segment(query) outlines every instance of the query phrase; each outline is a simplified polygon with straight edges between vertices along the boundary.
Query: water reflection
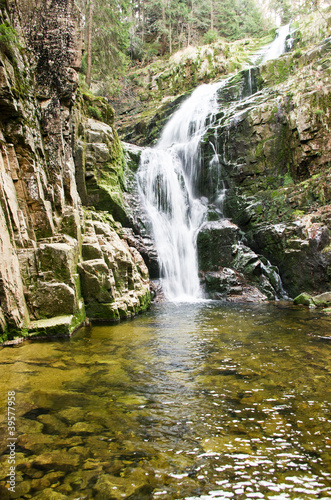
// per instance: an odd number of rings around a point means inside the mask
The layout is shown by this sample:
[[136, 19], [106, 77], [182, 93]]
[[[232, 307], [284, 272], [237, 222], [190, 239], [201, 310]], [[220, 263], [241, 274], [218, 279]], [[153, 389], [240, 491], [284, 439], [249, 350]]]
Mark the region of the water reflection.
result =
[[[5, 407], [7, 391], [16, 390], [17, 412], [17, 498], [49, 499], [57, 492], [58, 498], [117, 499], [157, 499], [234, 498], [298, 499], [331, 498], [330, 379], [330, 319], [315, 311], [293, 308], [285, 304], [237, 307], [207, 302], [190, 305], [159, 305], [145, 315], [130, 322], [81, 330], [70, 341], [27, 343], [19, 347], [0, 351], [2, 388], [1, 406]], [[6, 419], [2, 411], [0, 485], [5, 486], [8, 470], [6, 448]]]

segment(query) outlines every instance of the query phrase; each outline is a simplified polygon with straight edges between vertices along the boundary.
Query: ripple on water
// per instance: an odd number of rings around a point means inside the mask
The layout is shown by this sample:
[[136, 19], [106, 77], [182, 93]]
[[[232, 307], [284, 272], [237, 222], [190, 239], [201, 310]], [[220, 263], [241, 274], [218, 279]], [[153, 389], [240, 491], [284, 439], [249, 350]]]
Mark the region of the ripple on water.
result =
[[[17, 348], [0, 350], [0, 375], [4, 391], [1, 395], [1, 405], [6, 406], [6, 390], [16, 390], [17, 453], [16, 458], [18, 491], [25, 497], [46, 500], [56, 494], [70, 499], [85, 498], [188, 499], [296, 499], [331, 498], [330, 379], [330, 356], [327, 344], [315, 341], [326, 326], [324, 317], [320, 324], [318, 313], [271, 305], [242, 307], [200, 303], [192, 305], [161, 305], [133, 321], [113, 326], [101, 326], [83, 330], [68, 341], [49, 343], [26, 343]], [[8, 458], [6, 451], [6, 421], [3, 413], [1, 424], [0, 488], [6, 485]]]

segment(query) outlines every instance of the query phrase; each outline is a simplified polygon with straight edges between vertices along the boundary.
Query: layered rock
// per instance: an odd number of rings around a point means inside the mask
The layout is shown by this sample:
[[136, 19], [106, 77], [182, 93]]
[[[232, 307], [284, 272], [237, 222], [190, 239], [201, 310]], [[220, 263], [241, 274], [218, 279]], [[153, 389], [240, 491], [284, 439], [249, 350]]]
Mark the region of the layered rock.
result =
[[203, 224], [198, 235], [197, 240], [199, 267], [203, 285], [208, 296], [214, 299], [224, 299], [231, 302], [243, 301], [248, 302], [259, 302], [284, 297], [282, 286], [277, 268], [271, 266], [265, 257], [257, 254], [243, 243], [241, 233], [238, 226], [229, 221], [224, 219]]
[[[115, 315], [97, 313], [93, 316], [102, 319], [114, 319], [133, 315], [149, 305], [148, 277], [141, 257], [116, 232], [128, 221], [122, 200], [124, 157], [117, 135], [112, 126], [113, 112], [106, 102], [99, 100], [99, 120], [92, 119], [90, 109], [93, 105], [77, 93], [79, 68], [82, 48], [80, 15], [73, 1], [28, 2], [21, 0], [0, 6], [1, 20], [8, 32], [0, 44], [0, 234], [1, 257], [0, 262], [0, 333], [3, 339], [18, 334], [68, 334], [85, 319], [85, 298], [89, 312], [92, 301], [103, 303], [98, 289], [93, 299], [91, 292], [82, 295], [82, 270], [87, 260], [81, 255], [85, 228], [85, 213], [82, 208], [82, 202], [113, 214], [104, 222], [112, 236], [96, 236], [95, 253], [100, 249], [107, 276], [113, 275], [112, 296], [107, 298], [107, 304], [111, 303]], [[87, 236], [92, 229], [90, 218], [86, 224]], [[104, 286], [100, 277], [99, 289]]]
[[85, 302], [87, 315], [90, 319], [115, 320], [132, 316], [147, 308], [150, 302], [149, 276], [147, 268], [142, 257], [134, 247], [130, 247], [125, 240], [121, 239], [114, 229], [98, 214], [90, 213], [90, 218], [86, 222], [86, 229], [83, 240], [82, 249], [82, 261], [79, 265], [79, 272], [81, 280], [82, 294]]
[[[302, 291], [313, 292], [323, 292], [330, 289], [331, 262], [330, 241], [330, 162], [331, 158], [330, 69], [331, 39], [327, 38], [315, 47], [305, 52], [301, 49], [269, 62], [258, 69], [244, 71], [227, 81], [219, 93], [220, 110], [215, 124], [206, 134], [202, 146], [204, 165], [200, 173], [199, 192], [217, 205], [221, 177], [227, 189], [223, 206], [224, 214], [241, 228], [249, 246], [256, 252], [263, 255], [278, 267], [286, 290], [293, 297]], [[245, 97], [247, 77], [253, 78], [251, 87], [257, 90], [253, 95]], [[216, 150], [218, 162], [214, 161]]]

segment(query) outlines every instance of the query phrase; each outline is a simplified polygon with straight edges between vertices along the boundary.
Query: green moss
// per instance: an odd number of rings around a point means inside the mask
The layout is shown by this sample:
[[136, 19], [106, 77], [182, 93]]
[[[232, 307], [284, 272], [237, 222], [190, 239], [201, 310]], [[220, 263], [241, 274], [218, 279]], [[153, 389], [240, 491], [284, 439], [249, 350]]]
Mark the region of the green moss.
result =
[[149, 290], [143, 295], [144, 296], [139, 297], [140, 305], [140, 312], [146, 311], [150, 306], [151, 304], [151, 294]]
[[91, 118], [98, 119], [96, 120], [102, 121], [102, 114], [100, 109], [96, 107], [92, 106], [88, 106], [87, 110], [88, 114]]
[[70, 336], [74, 329], [81, 325], [85, 318], [85, 314], [81, 314], [76, 316], [77, 317], [71, 315], [67, 316], [61, 316], [48, 319], [35, 321], [31, 322], [28, 333], [28, 336], [32, 338], [37, 337], [45, 337], [49, 338], [58, 337], [66, 337]]
[[0, 344], [17, 340], [27, 337], [29, 333], [27, 327], [24, 327], [20, 329], [13, 325], [8, 325], [8, 327], [2, 333], [0, 336]]
[[18, 35], [14, 28], [6, 22], [1, 24], [0, 25], [0, 50], [7, 55], [11, 60], [14, 56], [14, 48], [22, 48], [19, 42]]
[[306, 293], [302, 293], [293, 300], [293, 303], [296, 305], [305, 305], [309, 307], [313, 307], [314, 305], [312, 296]]
[[104, 303], [92, 303], [86, 305], [86, 314], [88, 318], [92, 320], [113, 321], [120, 321], [120, 315], [118, 310], [111, 302], [110, 304]]

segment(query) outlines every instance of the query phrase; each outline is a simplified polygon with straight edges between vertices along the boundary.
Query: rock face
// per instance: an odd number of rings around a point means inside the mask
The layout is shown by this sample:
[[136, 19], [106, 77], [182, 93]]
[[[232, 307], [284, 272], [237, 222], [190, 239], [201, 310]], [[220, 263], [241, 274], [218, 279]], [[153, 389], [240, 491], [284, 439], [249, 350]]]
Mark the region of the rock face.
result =
[[103, 319], [115, 320], [132, 316], [147, 308], [150, 302], [149, 279], [148, 270], [142, 257], [136, 249], [130, 246], [118, 236], [115, 230], [110, 227], [109, 223], [103, 221], [99, 214], [92, 213], [86, 223], [86, 231], [83, 238], [82, 251], [83, 260], [78, 267], [81, 280], [82, 293], [85, 302], [87, 316], [92, 319]]
[[[34, 2], [8, 0], [7, 5], [0, 5], [0, 22], [16, 28], [3, 38], [0, 45], [0, 309], [0, 335], [2, 339], [10, 338], [18, 333], [67, 334], [84, 321], [87, 312], [97, 319], [115, 319], [130, 316], [149, 306], [149, 284], [147, 270], [140, 255], [121, 238], [121, 223], [128, 224], [129, 218], [125, 213], [122, 192], [124, 185], [124, 155], [113, 127], [113, 112], [105, 101], [91, 102], [77, 91], [82, 45], [80, 16], [73, 0]], [[82, 204], [94, 206], [95, 210], [106, 211], [102, 221], [97, 213], [84, 209]], [[92, 119], [91, 114], [96, 109], [99, 120]]]
[[[330, 99], [331, 91], [330, 68], [331, 38], [326, 38], [313, 48], [296, 50], [258, 68], [243, 71], [228, 80], [219, 92], [219, 112], [214, 126], [207, 132], [202, 145], [203, 166], [198, 181], [200, 195], [208, 197], [209, 201], [217, 205], [219, 178], [226, 184], [226, 194], [223, 208], [225, 217], [231, 217], [231, 221], [239, 226], [249, 247], [258, 254], [264, 255], [273, 265], [278, 267], [285, 289], [293, 298], [302, 291], [320, 293], [331, 289], [331, 260], [330, 241], [331, 219], [330, 163], [331, 159], [331, 128]], [[221, 266], [229, 266], [228, 260], [230, 245], [219, 251], [227, 237], [219, 236], [212, 256], [206, 257], [207, 252], [202, 243], [204, 238], [210, 243], [216, 238], [211, 227], [207, 238], [203, 231], [200, 236], [201, 270], [215, 272], [213, 259]], [[252, 95], [247, 95], [247, 76], [251, 79]], [[216, 150], [219, 162], [214, 162]]]
[[220, 221], [206, 222], [201, 228], [197, 240], [199, 267], [201, 271], [202, 282], [209, 297], [216, 299], [225, 299], [232, 302], [238, 301], [257, 302], [283, 297], [284, 294], [277, 268], [271, 266], [265, 257], [258, 255], [251, 249], [244, 245], [239, 227], [225, 219]]

